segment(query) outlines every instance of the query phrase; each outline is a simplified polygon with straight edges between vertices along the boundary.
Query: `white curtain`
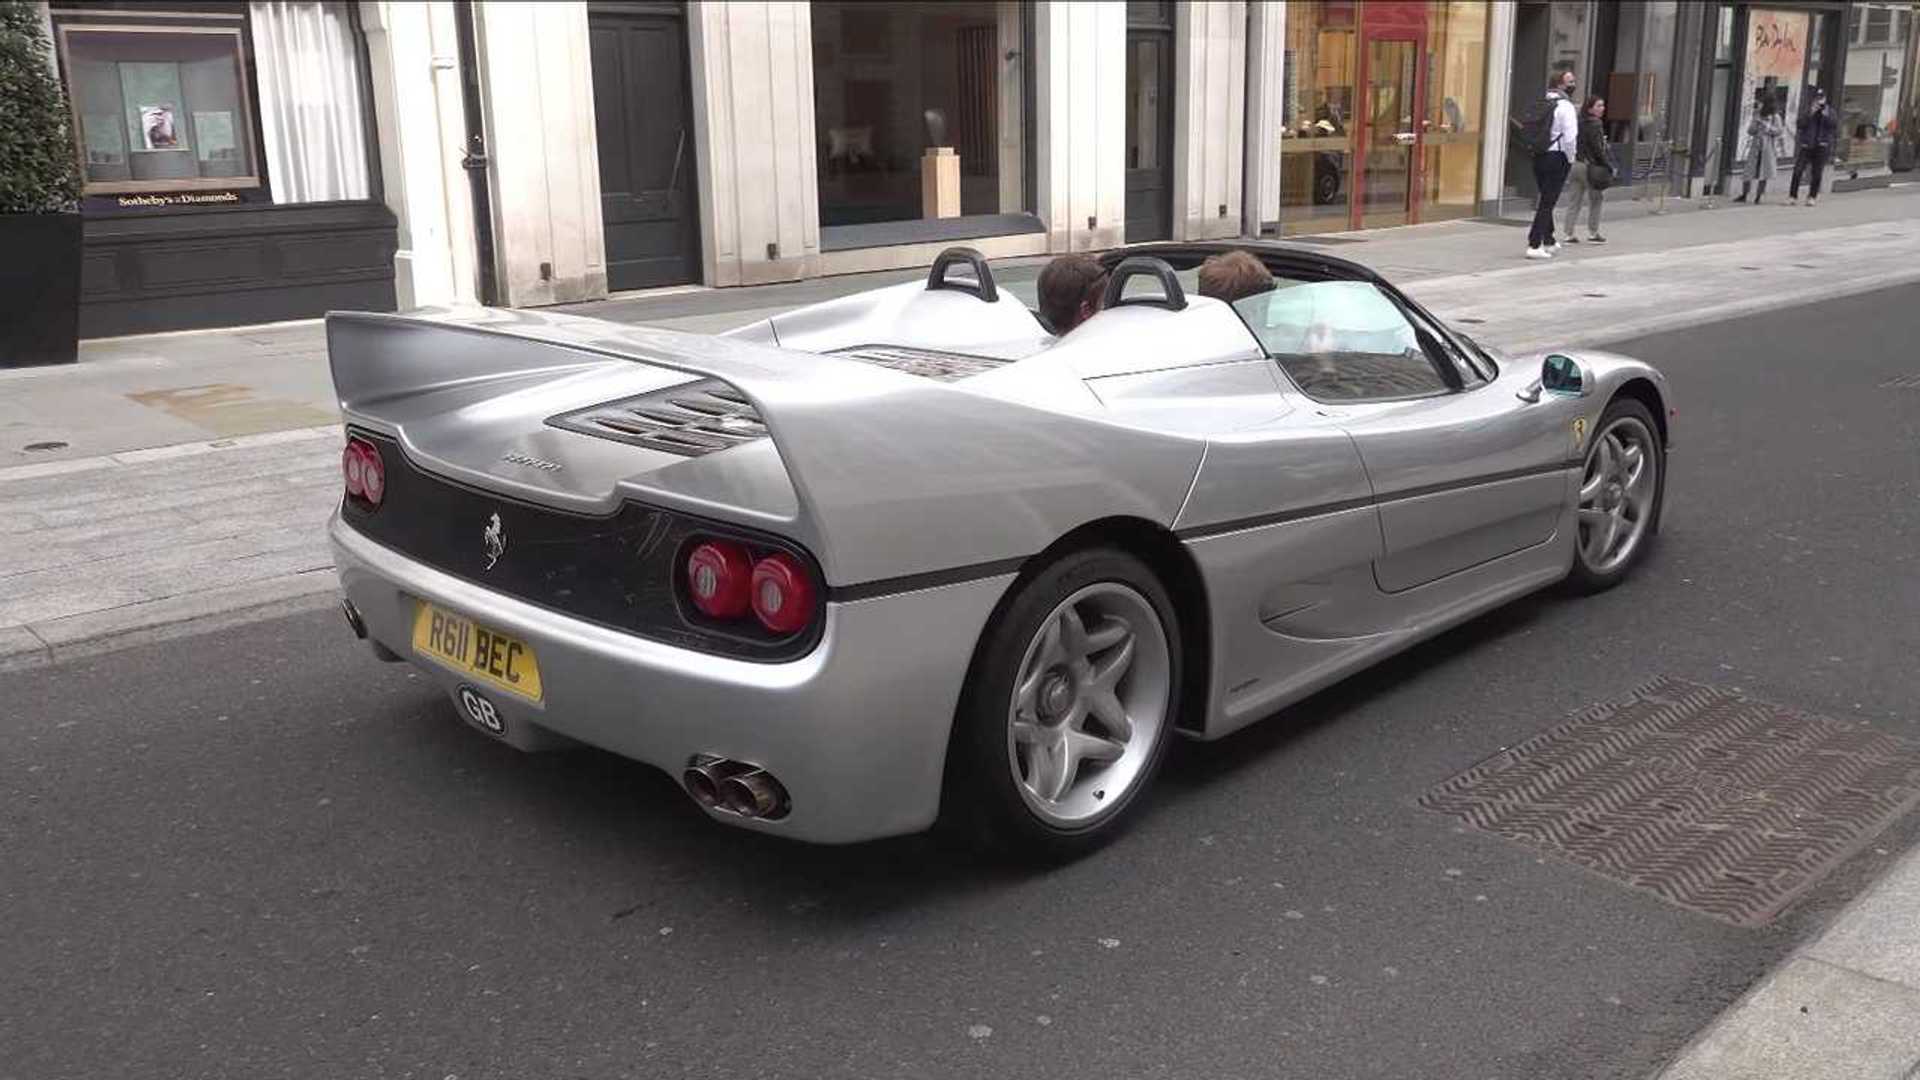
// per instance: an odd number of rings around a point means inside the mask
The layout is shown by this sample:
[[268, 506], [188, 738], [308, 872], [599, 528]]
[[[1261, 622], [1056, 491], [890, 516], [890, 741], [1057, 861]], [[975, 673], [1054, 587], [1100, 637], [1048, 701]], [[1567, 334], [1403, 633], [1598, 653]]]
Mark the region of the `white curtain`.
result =
[[367, 118], [362, 109], [363, 75], [360, 54], [344, 3], [301, 0], [250, 3], [251, 28], [258, 79], [258, 103], [272, 198], [276, 204], [369, 198], [366, 133]]

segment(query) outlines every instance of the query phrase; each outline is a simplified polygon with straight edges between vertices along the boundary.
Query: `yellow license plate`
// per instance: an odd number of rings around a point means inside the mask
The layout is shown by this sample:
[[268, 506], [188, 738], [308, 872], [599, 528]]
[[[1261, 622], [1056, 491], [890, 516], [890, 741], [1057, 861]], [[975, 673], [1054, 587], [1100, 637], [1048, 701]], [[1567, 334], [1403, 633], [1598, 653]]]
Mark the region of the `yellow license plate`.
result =
[[537, 659], [531, 647], [518, 639], [491, 629], [421, 600], [417, 605], [413, 633], [413, 647], [417, 651], [494, 688], [537, 702], [542, 700], [543, 692]]

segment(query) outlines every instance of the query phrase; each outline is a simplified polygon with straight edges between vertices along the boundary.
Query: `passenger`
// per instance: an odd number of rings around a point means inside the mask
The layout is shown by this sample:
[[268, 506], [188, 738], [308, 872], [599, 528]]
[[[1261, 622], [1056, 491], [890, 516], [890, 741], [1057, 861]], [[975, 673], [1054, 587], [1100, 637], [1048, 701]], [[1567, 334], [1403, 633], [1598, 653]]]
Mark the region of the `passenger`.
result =
[[1197, 272], [1199, 294], [1232, 304], [1249, 297], [1268, 292], [1275, 288], [1275, 279], [1261, 262], [1246, 251], [1236, 250], [1208, 257]]
[[1109, 273], [1092, 256], [1076, 253], [1056, 257], [1042, 270], [1037, 283], [1037, 298], [1043, 320], [1055, 335], [1065, 335], [1100, 310]]

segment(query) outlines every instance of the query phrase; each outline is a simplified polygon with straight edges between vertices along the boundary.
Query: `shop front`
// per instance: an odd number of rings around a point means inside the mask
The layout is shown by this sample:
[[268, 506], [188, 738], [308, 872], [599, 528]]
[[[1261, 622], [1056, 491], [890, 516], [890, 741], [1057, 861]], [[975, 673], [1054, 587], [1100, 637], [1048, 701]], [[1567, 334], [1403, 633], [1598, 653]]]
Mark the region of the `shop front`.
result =
[[[1797, 151], [1797, 120], [1809, 109], [1814, 88], [1822, 89], [1837, 108], [1841, 100], [1840, 80], [1845, 61], [1841, 48], [1848, 12], [1845, 2], [1773, 0], [1769, 3], [1708, 5], [1713, 65], [1704, 129], [1712, 135], [1704, 147], [1701, 182], [1708, 191], [1736, 192], [1752, 177], [1753, 137], [1748, 130], [1757, 116], [1770, 109], [1784, 120], [1777, 175], [1767, 178], [1779, 187], [1788, 179]], [[1840, 170], [1848, 152], [1845, 126], [1827, 179], [1830, 186], [1845, 174]]]
[[1920, 12], [1910, 0], [1859, 0], [1850, 8], [1844, 44], [1844, 79], [1839, 100], [1842, 143], [1840, 165], [1848, 181], [1870, 180], [1913, 168], [1910, 132], [1902, 131], [1910, 116], [1903, 116], [1902, 105], [1913, 96], [1914, 44], [1920, 33]]
[[1287, 4], [1279, 144], [1281, 180], [1279, 233], [1289, 235], [1400, 225], [1468, 216], [1474, 213], [1483, 128], [1488, 8], [1484, 4], [1450, 0], [1311, 0]]
[[[1524, 0], [1516, 5], [1509, 105], [1513, 116], [1543, 93], [1552, 76], [1569, 70], [1576, 76], [1580, 106], [1593, 96], [1605, 101], [1604, 131], [1622, 181], [1608, 198], [1685, 194], [1687, 176], [1695, 170], [1695, 105], [1699, 68], [1696, 57], [1709, 5], [1671, 0]], [[1523, 154], [1507, 153], [1502, 213], [1510, 217], [1530, 217], [1536, 192], [1531, 169]]]
[[85, 231], [81, 330], [88, 337], [311, 317], [333, 308], [394, 309], [395, 219], [381, 199], [365, 58], [356, 4], [307, 2], [175, 3], [156, 8], [55, 3], [51, 9], [57, 57], [71, 106], [76, 155], [82, 164]]

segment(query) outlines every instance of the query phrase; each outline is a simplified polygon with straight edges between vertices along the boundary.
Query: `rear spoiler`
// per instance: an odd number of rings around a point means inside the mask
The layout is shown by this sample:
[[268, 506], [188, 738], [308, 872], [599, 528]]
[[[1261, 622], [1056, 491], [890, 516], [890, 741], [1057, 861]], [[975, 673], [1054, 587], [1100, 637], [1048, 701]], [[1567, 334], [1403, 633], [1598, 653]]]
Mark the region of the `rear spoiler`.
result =
[[[326, 317], [330, 360], [343, 414], [371, 418], [412, 394], [451, 389], [484, 397], [616, 361], [649, 365], [726, 383], [748, 399], [763, 420], [800, 504], [791, 532], [817, 556], [831, 586], [849, 586], [993, 567], [1035, 554], [1072, 527], [1116, 514], [1171, 525], [1198, 469], [1205, 440], [1138, 431], [1094, 417], [1052, 411], [852, 360], [765, 345], [744, 339], [695, 335], [546, 312], [485, 309], [468, 312], [408, 316], [335, 312]], [[647, 483], [634, 482], [633, 497], [644, 499]]]

